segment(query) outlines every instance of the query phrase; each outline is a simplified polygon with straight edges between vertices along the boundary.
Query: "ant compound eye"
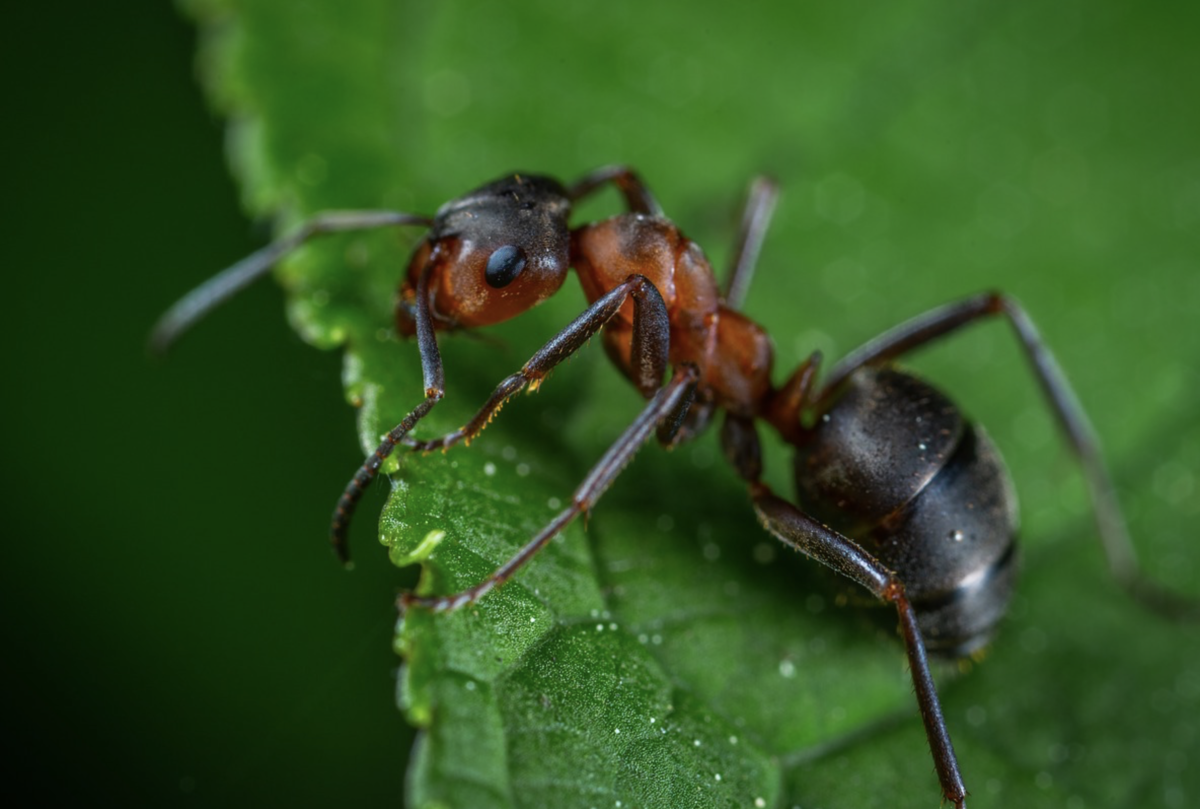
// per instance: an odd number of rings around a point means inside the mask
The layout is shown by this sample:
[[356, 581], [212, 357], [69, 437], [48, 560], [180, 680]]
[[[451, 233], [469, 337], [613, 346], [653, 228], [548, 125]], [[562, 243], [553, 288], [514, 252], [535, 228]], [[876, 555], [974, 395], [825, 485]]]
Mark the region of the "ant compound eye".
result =
[[520, 247], [513, 245], [506, 245], [499, 248], [492, 253], [488, 260], [485, 272], [485, 277], [488, 284], [494, 288], [502, 288], [511, 283], [523, 269], [526, 263], [526, 254]]

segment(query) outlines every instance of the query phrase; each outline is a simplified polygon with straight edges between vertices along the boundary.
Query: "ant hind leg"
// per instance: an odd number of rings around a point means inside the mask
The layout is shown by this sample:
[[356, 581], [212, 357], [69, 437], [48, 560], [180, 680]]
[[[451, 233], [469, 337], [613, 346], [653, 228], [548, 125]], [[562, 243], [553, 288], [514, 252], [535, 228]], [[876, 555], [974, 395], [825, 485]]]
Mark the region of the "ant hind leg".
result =
[[966, 792], [930, 670], [924, 643], [918, 628], [915, 613], [905, 594], [902, 582], [870, 554], [853, 541], [825, 526], [794, 505], [776, 496], [762, 482], [751, 482], [750, 488], [755, 510], [766, 529], [784, 543], [858, 583], [878, 598], [896, 607], [918, 705], [944, 797], [960, 809], [965, 806]]

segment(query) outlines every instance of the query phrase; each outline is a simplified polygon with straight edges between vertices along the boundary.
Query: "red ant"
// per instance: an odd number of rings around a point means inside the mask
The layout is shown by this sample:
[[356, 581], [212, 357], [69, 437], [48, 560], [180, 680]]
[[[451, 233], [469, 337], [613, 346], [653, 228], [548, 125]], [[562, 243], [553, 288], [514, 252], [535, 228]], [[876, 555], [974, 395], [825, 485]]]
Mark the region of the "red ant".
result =
[[[332, 212], [316, 216], [293, 235], [260, 250], [193, 291], [164, 315], [153, 333], [152, 346], [162, 352], [194, 322], [310, 238], [321, 233], [401, 225], [428, 227], [410, 262], [396, 305], [397, 331], [418, 340], [426, 397], [388, 433], [345, 488], [332, 517], [331, 542], [340, 559], [349, 561], [345, 538], [351, 514], [383, 462], [400, 445], [425, 452], [477, 437], [507, 400], [528, 386], [535, 389], [552, 369], [600, 331], [608, 356], [649, 402], [578, 486], [569, 504], [505, 564], [469, 590], [440, 596], [401, 595], [400, 607], [452, 611], [500, 586], [577, 516], [588, 512], [652, 433], [666, 446], [685, 442], [704, 429], [717, 410], [725, 411], [720, 436], [724, 453], [745, 483], [760, 522], [784, 543], [838, 571], [896, 609], [923, 723], [944, 797], [963, 808], [966, 794], [927, 660], [927, 651], [958, 659], [986, 644], [1006, 609], [1016, 574], [1016, 503], [1005, 468], [990, 439], [933, 386], [891, 366], [901, 356], [979, 321], [998, 316], [1008, 321], [1084, 473], [1111, 572], [1131, 593], [1164, 613], [1193, 615], [1195, 606], [1163, 592], [1142, 578], [1093, 430], [1060, 369], [1020, 304], [1006, 295], [989, 292], [931, 310], [880, 335], [837, 363], [818, 386], [819, 353], [812, 354], [780, 388], [772, 384], [772, 346], [764, 329], [739, 312], [776, 199], [776, 185], [762, 178], [751, 186], [729, 277], [722, 291], [703, 252], [670, 221], [636, 173], [621, 166], [599, 169], [569, 187], [546, 175], [510, 174], [443, 205], [433, 218], [386, 211]], [[444, 377], [436, 333], [493, 325], [522, 313], [556, 293], [573, 265], [590, 306], [498, 386], [470, 423], [439, 438], [417, 441], [409, 433], [444, 395]], [[763, 481], [757, 421], [763, 420], [796, 449], [795, 471], [802, 507], [774, 494]], [[572, 206], [610, 183], [622, 194], [627, 212], [598, 223], [569, 228]]]

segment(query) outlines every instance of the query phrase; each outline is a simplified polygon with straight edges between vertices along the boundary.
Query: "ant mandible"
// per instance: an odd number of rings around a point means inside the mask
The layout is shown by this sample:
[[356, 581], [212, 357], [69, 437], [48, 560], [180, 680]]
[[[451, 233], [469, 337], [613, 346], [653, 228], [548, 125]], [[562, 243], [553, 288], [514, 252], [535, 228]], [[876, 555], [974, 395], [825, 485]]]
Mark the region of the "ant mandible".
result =
[[[1064, 434], [1081, 464], [1112, 575], [1132, 594], [1168, 615], [1194, 615], [1195, 607], [1143, 579], [1093, 431], [1068, 383], [1025, 311], [1014, 299], [994, 291], [954, 302], [902, 323], [847, 355], [818, 386], [819, 352], [809, 356], [780, 388], [772, 385], [772, 346], [764, 329], [739, 312], [777, 196], [775, 183], [761, 178], [752, 184], [724, 291], [700, 248], [667, 219], [639, 175], [625, 166], [597, 169], [569, 187], [548, 176], [510, 173], [442, 206], [433, 218], [389, 211], [330, 212], [313, 217], [295, 233], [247, 257], [184, 297], [163, 316], [152, 334], [152, 348], [161, 352], [205, 314], [315, 235], [332, 232], [417, 224], [428, 229], [412, 258], [395, 307], [398, 332], [418, 341], [426, 397], [387, 434], [346, 486], [332, 517], [331, 542], [340, 559], [348, 561], [346, 534], [351, 515], [382, 463], [400, 445], [419, 451], [448, 448], [476, 437], [510, 397], [541, 380], [600, 331], [608, 356], [649, 402], [577, 487], [569, 504], [506, 563], [468, 591], [438, 596], [401, 595], [400, 609], [457, 610], [505, 582], [571, 521], [588, 512], [651, 434], [668, 447], [693, 438], [722, 410], [721, 447], [748, 490], [760, 522], [782, 542], [834, 569], [896, 609], [917, 700], [943, 794], [957, 807], [965, 806], [966, 793], [928, 664], [926, 651], [953, 658], [969, 655], [987, 642], [1006, 609], [1016, 574], [1016, 501], [1001, 458], [983, 431], [965, 419], [947, 397], [927, 383], [892, 366], [900, 356], [980, 321], [999, 316], [1009, 323]], [[444, 377], [436, 333], [494, 325], [520, 314], [556, 293], [574, 266], [590, 306], [502, 383], [464, 427], [433, 440], [415, 440], [410, 432], [444, 395]], [[800, 506], [774, 494], [763, 480], [758, 420], [764, 421], [794, 448]], [[627, 213], [570, 229], [573, 205], [610, 184], [622, 194]]]

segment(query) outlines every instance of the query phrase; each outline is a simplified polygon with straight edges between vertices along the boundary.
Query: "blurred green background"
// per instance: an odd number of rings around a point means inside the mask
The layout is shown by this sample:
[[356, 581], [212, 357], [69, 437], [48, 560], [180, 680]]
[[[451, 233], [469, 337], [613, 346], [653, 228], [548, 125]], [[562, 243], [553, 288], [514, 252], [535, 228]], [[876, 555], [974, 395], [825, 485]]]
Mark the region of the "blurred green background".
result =
[[[2, 34], [11, 101], [6, 119], [5, 271], [4, 511], [13, 552], [3, 570], [10, 768], [28, 806], [107, 801], [138, 805], [327, 805], [350, 794], [357, 805], [399, 805], [410, 736], [393, 704], [392, 594], [411, 579], [360, 540], [355, 573], [344, 576], [324, 548], [323, 531], [334, 497], [360, 457], [336, 352], [315, 352], [285, 327], [278, 289], [263, 284], [220, 313], [163, 365], [146, 360], [142, 342], [159, 311], [192, 284], [263, 242], [269, 229], [247, 223], [225, 161], [223, 123], [209, 110], [194, 79], [196, 34], [170, 5], [137, 1], [113, 6], [27, 6], [13, 10]], [[641, 167], [671, 214], [718, 257], [728, 244], [729, 216], [750, 174], [775, 172], [786, 191], [747, 309], [772, 330], [785, 368], [818, 347], [835, 356], [901, 318], [983, 287], [1005, 287], [1024, 300], [1067, 369], [1103, 438], [1145, 559], [1155, 577], [1198, 593], [1194, 528], [1197, 509], [1200, 207], [1197, 12], [1182, 3], [1143, 9], [1057, 0], [1040, 4], [792, 4], [758, 15], [717, 5], [531, 5], [485, 18], [471, 2], [397, 12], [385, 37], [395, 70], [363, 93], [396, 97], [396, 147], [415, 155], [403, 204], [425, 209], [505, 169], [530, 166], [573, 176], [601, 162], [626, 161]], [[987, 424], [1014, 468], [1030, 541], [1029, 591], [1055, 586], [1038, 575], [1039, 550], [1104, 612], [1135, 609], [1114, 599], [1089, 539], [1077, 483], [1005, 332], [991, 327], [919, 361]], [[1179, 774], [1200, 752], [1195, 721], [1170, 741], [1173, 759], [1150, 754], [1145, 805], [1188, 806]], [[1147, 728], [1200, 680], [1194, 629], [1167, 656], [1179, 691], [1138, 696], [1120, 727]], [[1129, 740], [1131, 768], [1160, 745]], [[1100, 655], [1119, 684], [1123, 659], [1118, 647]], [[1053, 549], [1058, 540], [1081, 548], [1082, 569]], [[368, 516], [384, 502], [378, 486], [362, 508]], [[921, 790], [927, 762], [910, 761]], [[1074, 604], [1086, 634], [1090, 607]]]
[[[163, 308], [195, 281], [258, 245], [269, 231], [246, 224], [224, 156], [224, 124], [208, 111], [195, 78], [196, 36], [192, 26], [167, 2], [26, 6], [11, 11], [4, 32], [10, 99], [6, 126], [5, 300], [4, 510], [12, 554], [3, 569], [9, 787], [25, 797], [18, 805], [232, 806], [333, 804], [351, 788], [361, 805], [398, 806], [410, 735], [394, 705], [393, 597], [399, 578], [381, 553], [364, 552], [353, 575], [342, 573], [322, 538], [334, 497], [359, 459], [353, 419], [341, 393], [339, 356], [310, 350], [285, 326], [277, 287], [262, 284], [166, 363], [155, 363], [143, 352], [148, 329]], [[378, 510], [382, 488], [366, 506]]]

